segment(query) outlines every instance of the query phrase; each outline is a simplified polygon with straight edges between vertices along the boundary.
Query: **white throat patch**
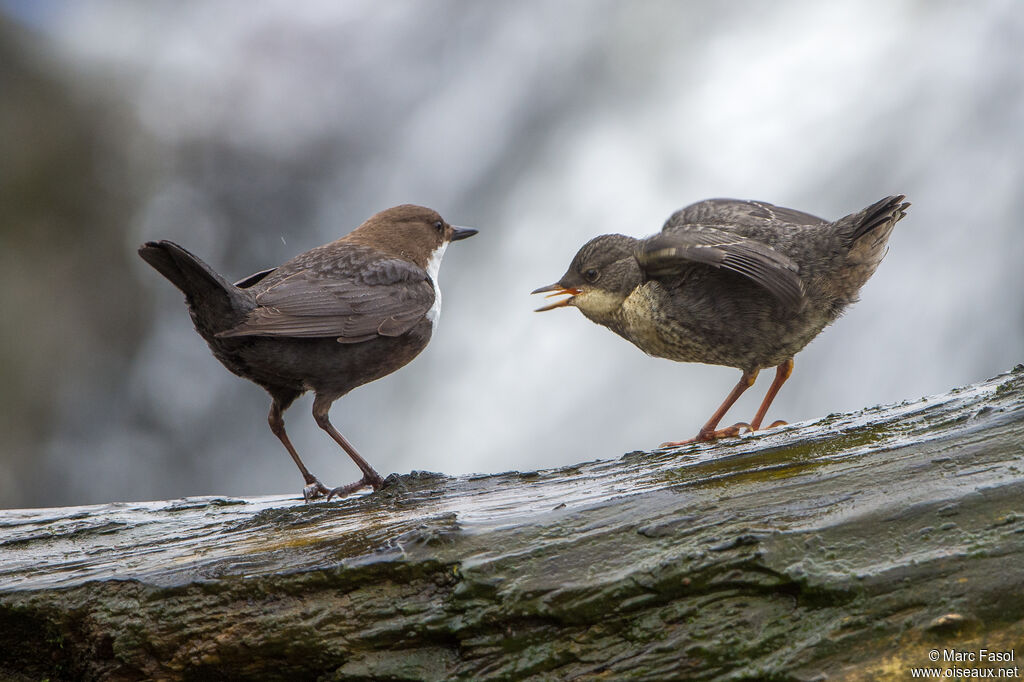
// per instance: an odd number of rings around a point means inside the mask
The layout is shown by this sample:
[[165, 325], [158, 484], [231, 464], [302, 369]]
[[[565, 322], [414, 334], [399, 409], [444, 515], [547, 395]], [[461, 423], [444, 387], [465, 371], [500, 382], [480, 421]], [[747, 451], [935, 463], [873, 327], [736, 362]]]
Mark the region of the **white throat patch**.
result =
[[426, 314], [427, 319], [431, 322], [433, 326], [437, 325], [440, 316], [442, 299], [438, 281], [438, 273], [443, 256], [448, 245], [447, 240], [437, 247], [430, 257], [426, 266], [426, 270], [433, 284], [435, 297], [433, 304]]

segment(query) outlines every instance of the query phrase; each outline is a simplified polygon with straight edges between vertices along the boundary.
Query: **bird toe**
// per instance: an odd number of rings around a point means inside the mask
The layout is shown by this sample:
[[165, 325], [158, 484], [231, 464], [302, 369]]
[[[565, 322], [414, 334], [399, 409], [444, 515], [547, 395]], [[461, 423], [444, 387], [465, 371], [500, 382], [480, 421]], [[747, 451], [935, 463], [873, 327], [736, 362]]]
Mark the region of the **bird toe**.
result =
[[317, 479], [314, 478], [314, 480], [306, 485], [302, 490], [304, 499], [307, 503], [324, 495], [330, 493], [330, 489], [329, 489]]

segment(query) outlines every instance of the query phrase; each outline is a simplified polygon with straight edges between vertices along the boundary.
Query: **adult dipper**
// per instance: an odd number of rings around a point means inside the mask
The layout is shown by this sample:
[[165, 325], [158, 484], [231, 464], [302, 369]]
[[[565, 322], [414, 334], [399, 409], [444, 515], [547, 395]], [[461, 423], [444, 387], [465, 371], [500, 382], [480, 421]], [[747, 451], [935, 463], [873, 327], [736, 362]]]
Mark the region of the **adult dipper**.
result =
[[[607, 327], [654, 357], [735, 367], [743, 371], [739, 383], [693, 439], [663, 444], [671, 446], [738, 435], [742, 429], [758, 430], [778, 390], [793, 372], [793, 357], [857, 299], [858, 292], [883, 258], [891, 231], [909, 206], [902, 195], [885, 198], [861, 211], [832, 222], [802, 212], [757, 201], [714, 199], [698, 202], [673, 213], [659, 234], [642, 240], [618, 234], [600, 236], [583, 245], [559, 282], [532, 292], [570, 296], [537, 311], [573, 305], [592, 321]], [[727, 411], [755, 380], [761, 368], [776, 366], [776, 376], [752, 421], [722, 429], [716, 427]]]
[[[385, 376], [407, 364], [425, 348], [440, 315], [441, 295], [437, 280], [441, 259], [449, 243], [472, 236], [477, 230], [449, 225], [433, 209], [403, 204], [377, 213], [345, 237], [298, 255], [277, 268], [264, 270], [231, 284], [193, 254], [171, 241], [148, 242], [139, 248], [139, 255], [183, 292], [197, 332], [204, 338], [217, 359], [230, 371], [263, 387], [273, 398], [268, 419], [271, 430], [287, 450], [305, 479], [304, 499], [345, 495], [367, 485], [378, 489], [384, 480], [332, 425], [327, 414], [333, 402], [356, 387]], [[284, 430], [283, 411], [308, 389], [315, 393], [312, 411], [315, 421], [345, 450], [362, 472], [362, 479], [330, 490], [306, 469]]]

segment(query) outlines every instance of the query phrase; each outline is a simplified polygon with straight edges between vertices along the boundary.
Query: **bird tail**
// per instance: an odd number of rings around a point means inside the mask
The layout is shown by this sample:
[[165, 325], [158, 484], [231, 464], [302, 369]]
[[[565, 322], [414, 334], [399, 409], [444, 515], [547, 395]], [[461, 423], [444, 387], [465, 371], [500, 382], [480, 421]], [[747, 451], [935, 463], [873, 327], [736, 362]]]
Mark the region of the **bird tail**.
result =
[[904, 201], [905, 195], [898, 195], [885, 198], [858, 212], [845, 217], [837, 221], [836, 228], [839, 234], [843, 235], [849, 247], [847, 261], [851, 264], [862, 264], [868, 266], [872, 272], [885, 255], [889, 238], [896, 223], [905, 216], [910, 203]]
[[883, 247], [895, 224], [905, 216], [910, 203], [904, 201], [905, 195], [898, 195], [885, 198], [858, 212], [845, 217], [836, 222], [840, 233], [845, 234], [851, 246], [864, 237], [871, 235], [870, 241]]
[[162, 240], [157, 242], [147, 242], [139, 248], [140, 256], [185, 294], [189, 306], [197, 325], [208, 323], [219, 327], [231, 323], [242, 314], [239, 298], [242, 293], [195, 255], [171, 241]]
[[856, 299], [856, 293], [872, 275], [886, 254], [888, 241], [896, 222], [905, 217], [909, 203], [904, 201], [904, 195], [889, 196], [858, 212], [845, 217], [836, 222], [834, 228], [848, 247], [841, 275], [836, 276], [834, 283], [851, 301]]

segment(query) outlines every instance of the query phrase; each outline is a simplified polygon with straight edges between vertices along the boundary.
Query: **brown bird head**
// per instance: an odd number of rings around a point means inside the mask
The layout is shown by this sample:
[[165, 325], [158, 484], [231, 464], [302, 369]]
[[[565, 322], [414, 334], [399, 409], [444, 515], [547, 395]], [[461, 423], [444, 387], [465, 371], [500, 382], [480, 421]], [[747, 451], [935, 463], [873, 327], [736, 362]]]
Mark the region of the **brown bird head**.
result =
[[428, 264], [433, 260], [438, 261], [449, 243], [467, 238], [477, 233], [476, 229], [450, 225], [434, 210], [421, 206], [405, 204], [380, 211], [371, 217], [342, 240], [371, 246], [412, 262], [421, 267], [429, 269]]
[[584, 315], [597, 322], [614, 312], [643, 280], [642, 272], [634, 256], [637, 239], [619, 234], [598, 236], [586, 244], [577, 252], [567, 271], [557, 283], [536, 289], [533, 294], [548, 293], [548, 297], [567, 296], [554, 303], [538, 308], [537, 313], [560, 307], [571, 306], [579, 308]]

